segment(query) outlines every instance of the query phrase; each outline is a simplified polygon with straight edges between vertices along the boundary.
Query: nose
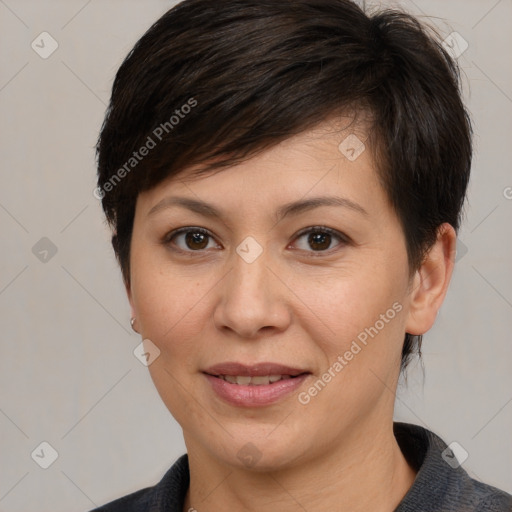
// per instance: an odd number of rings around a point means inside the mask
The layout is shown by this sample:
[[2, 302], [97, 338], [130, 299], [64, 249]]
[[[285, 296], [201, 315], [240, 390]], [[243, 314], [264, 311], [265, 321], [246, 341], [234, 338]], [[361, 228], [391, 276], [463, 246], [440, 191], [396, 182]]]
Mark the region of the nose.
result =
[[225, 332], [229, 331], [244, 339], [256, 339], [264, 334], [269, 335], [273, 330], [277, 333], [286, 330], [291, 321], [290, 305], [288, 300], [290, 292], [279, 277], [278, 265], [272, 263], [270, 254], [264, 248], [262, 253], [252, 261], [244, 256], [243, 252], [233, 252], [231, 270], [222, 281], [218, 290], [219, 294], [213, 317], [216, 328]]

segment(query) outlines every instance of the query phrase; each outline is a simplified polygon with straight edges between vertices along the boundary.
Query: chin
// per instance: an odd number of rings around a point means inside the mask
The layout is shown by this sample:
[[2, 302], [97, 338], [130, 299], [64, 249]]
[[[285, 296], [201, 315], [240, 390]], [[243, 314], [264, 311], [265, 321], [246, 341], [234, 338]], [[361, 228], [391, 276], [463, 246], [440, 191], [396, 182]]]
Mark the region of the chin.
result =
[[298, 443], [294, 443], [291, 437], [271, 440], [260, 435], [257, 437], [248, 436], [240, 437], [231, 441], [220, 456], [224, 460], [225, 464], [241, 469], [257, 472], [265, 472], [278, 471], [290, 468], [296, 464], [298, 460], [304, 457], [304, 448]]

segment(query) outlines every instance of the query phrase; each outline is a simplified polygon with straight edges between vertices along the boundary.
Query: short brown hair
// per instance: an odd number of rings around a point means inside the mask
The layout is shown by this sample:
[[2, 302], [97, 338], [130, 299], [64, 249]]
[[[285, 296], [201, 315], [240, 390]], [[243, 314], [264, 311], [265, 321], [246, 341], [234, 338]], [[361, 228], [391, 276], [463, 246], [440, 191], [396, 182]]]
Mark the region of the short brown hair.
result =
[[[372, 140], [382, 156], [377, 162], [377, 171], [404, 231], [411, 274], [417, 269], [437, 237], [438, 226], [447, 221], [458, 231], [470, 172], [472, 151], [471, 124], [461, 98], [458, 68], [435, 36], [412, 16], [396, 10], [384, 10], [369, 16], [350, 0], [186, 0], [162, 15], [134, 46], [116, 74], [111, 99], [97, 145], [98, 169], [98, 189], [106, 217], [113, 230], [112, 243], [126, 283], [130, 281], [130, 246], [137, 195], [187, 167], [211, 161], [200, 172], [233, 165], [354, 106], [367, 109], [373, 117]], [[421, 337], [406, 334], [402, 354], [403, 369], [415, 347], [420, 351]], [[154, 143], [143, 158], [135, 158], [134, 151], [149, 145], [149, 138]]]

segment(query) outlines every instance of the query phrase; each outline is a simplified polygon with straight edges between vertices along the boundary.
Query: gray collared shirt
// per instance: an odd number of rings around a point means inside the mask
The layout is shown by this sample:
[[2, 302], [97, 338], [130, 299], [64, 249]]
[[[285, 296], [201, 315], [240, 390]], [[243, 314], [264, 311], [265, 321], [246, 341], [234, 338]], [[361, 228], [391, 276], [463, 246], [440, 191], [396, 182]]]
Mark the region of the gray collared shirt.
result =
[[[394, 432], [398, 443], [409, 464], [417, 471], [415, 481], [394, 512], [512, 512], [512, 495], [491, 486], [472, 479], [464, 469], [456, 463], [454, 456], [442, 439], [427, 429], [416, 425], [394, 422]], [[185, 453], [172, 466], [157, 485], [140, 490], [96, 509], [90, 512], [182, 512], [185, 498], [189, 485], [189, 474], [188, 457]]]

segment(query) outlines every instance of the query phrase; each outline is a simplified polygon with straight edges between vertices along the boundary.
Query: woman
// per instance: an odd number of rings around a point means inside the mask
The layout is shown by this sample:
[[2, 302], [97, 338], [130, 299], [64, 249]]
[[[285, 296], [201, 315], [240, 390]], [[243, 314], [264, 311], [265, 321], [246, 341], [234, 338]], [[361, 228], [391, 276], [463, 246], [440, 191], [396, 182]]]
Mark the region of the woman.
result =
[[460, 96], [457, 67], [439, 43], [413, 17], [392, 10], [369, 16], [349, 0], [186, 0], [160, 18], [133, 48], [116, 75], [110, 105], [98, 143], [98, 194], [113, 231], [113, 246], [119, 261], [132, 311], [132, 326], [144, 339], [144, 355], [161, 399], [182, 427], [187, 450], [155, 487], [144, 489], [97, 509], [101, 511], [337, 510], [408, 511], [511, 511], [511, 495], [470, 478], [457, 462], [455, 455], [437, 435], [419, 426], [392, 422], [397, 379], [421, 344], [421, 335], [431, 328], [448, 289], [471, 164], [471, 126]]

